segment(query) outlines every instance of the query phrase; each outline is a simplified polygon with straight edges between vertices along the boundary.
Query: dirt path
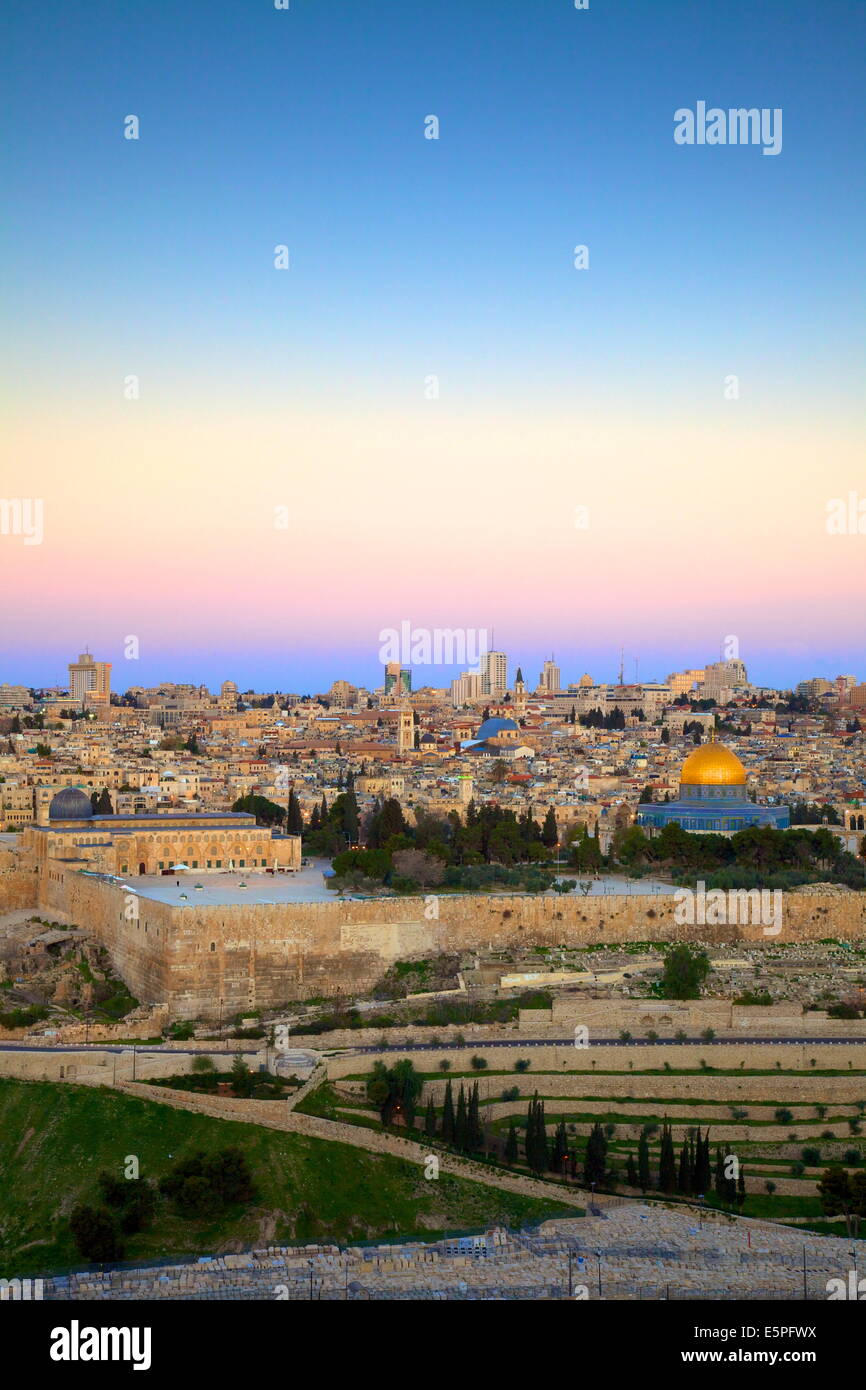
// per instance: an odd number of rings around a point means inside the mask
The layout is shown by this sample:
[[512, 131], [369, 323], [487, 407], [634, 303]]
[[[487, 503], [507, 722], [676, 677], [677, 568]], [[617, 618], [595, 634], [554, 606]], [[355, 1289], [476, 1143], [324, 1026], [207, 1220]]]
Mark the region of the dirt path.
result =
[[[118, 1083], [115, 1089], [177, 1108], [218, 1118], [244, 1122], [333, 1142], [340, 1142], [375, 1153], [385, 1153], [417, 1164], [423, 1169], [432, 1154], [437, 1158], [440, 1171], [529, 1197], [559, 1202], [565, 1205], [586, 1208], [590, 1195], [585, 1191], [502, 1171], [460, 1156], [402, 1137], [353, 1125], [298, 1113], [277, 1102], [240, 1100], [173, 1091], [144, 1083]], [[599, 1194], [594, 1199], [596, 1207], [620, 1204], [620, 1200]]]

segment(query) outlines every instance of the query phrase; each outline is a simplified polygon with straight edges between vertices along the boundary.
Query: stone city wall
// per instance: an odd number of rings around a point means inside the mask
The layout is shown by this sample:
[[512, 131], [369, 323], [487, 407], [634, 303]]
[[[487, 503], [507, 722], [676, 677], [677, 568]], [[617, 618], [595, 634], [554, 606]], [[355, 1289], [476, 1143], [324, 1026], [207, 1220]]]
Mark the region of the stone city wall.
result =
[[654, 940], [700, 940], [717, 944], [747, 941], [767, 946], [828, 937], [866, 939], [866, 894], [785, 895], [781, 933], [768, 936], [761, 925], [683, 927], [674, 920], [674, 896], [614, 895], [588, 899], [577, 896], [442, 896], [432, 901], [439, 917], [428, 918], [431, 902], [422, 898], [389, 898], [361, 901], [175, 907], [142, 897], [134, 899], [138, 915], [130, 917], [130, 899], [122, 888], [78, 872], [60, 872], [44, 881], [46, 907], [98, 936], [110, 950], [116, 967], [136, 997], [146, 1002], [168, 1002], [173, 1017], [198, 1018], [278, 1006], [292, 1000], [368, 992], [394, 960], [477, 950]]
[[22, 854], [18, 848], [0, 850], [0, 913], [8, 912], [37, 906], [39, 890], [39, 880], [35, 864], [30, 856]]

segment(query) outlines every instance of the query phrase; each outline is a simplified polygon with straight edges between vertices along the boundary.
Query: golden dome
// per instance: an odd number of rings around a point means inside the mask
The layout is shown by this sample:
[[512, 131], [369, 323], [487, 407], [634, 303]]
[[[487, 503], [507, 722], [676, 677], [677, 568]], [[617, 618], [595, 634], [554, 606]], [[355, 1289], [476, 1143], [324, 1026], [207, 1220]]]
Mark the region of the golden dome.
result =
[[696, 748], [683, 764], [680, 779], [682, 785], [730, 785], [743, 786], [746, 781], [746, 771], [738, 757], [726, 746], [712, 741]]

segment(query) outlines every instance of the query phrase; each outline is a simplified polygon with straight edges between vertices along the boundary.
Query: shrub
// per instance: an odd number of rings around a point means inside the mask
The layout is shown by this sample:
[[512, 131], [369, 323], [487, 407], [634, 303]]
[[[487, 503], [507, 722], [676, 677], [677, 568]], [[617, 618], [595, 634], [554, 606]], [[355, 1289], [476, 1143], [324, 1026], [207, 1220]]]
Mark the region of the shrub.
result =
[[819, 1166], [821, 1160], [821, 1153], [819, 1149], [812, 1147], [806, 1147], [801, 1152], [801, 1157], [804, 1164], [811, 1167]]
[[860, 1016], [859, 1010], [852, 1004], [845, 1002], [840, 1002], [830, 1006], [827, 1010], [828, 1017], [846, 1020], [857, 1020]]
[[117, 1222], [113, 1214], [106, 1208], [97, 1208], [84, 1204], [77, 1204], [70, 1216], [70, 1229], [78, 1251], [86, 1261], [102, 1263], [118, 1261], [123, 1257], [123, 1246], [120, 1239]]
[[476, 1055], [471, 1058], [470, 1064], [473, 1070], [479, 1071], [487, 1068], [488, 1064], [486, 1058]]
[[524, 1073], [528, 1071], [531, 1064], [530, 1059], [518, 1059], [515, 1063], [514, 1070], [519, 1073]]
[[124, 1204], [120, 1218], [121, 1231], [125, 1234], [133, 1234], [145, 1228], [153, 1218], [156, 1206], [156, 1195], [154, 1189], [148, 1182], [137, 1180], [126, 1185], [131, 1189]]
[[37, 1004], [0, 1013], [0, 1026], [9, 1029], [16, 1029], [29, 1027], [33, 1024], [41, 1021], [48, 1016], [48, 1009]]
[[232, 1088], [236, 1096], [240, 1098], [250, 1098], [255, 1083], [254, 1077], [239, 1051], [235, 1056], [231, 1069]]
[[237, 1202], [249, 1202], [255, 1195], [250, 1171], [243, 1151], [234, 1147], [208, 1154], [198, 1152], [174, 1165], [173, 1169], [159, 1181], [160, 1191], [173, 1200], [180, 1211], [192, 1215], [201, 1216], [217, 1214], [225, 1205]]

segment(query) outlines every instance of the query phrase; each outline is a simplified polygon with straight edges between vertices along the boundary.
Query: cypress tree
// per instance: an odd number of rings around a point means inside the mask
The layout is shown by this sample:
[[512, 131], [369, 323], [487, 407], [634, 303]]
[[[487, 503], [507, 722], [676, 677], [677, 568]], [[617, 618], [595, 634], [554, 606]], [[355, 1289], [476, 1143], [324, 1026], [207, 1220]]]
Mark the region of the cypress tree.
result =
[[528, 1104], [525, 1140], [525, 1152], [527, 1164], [531, 1169], [535, 1171], [537, 1152], [537, 1124], [536, 1101], [534, 1097]]
[[550, 1163], [551, 1171], [561, 1174], [563, 1167], [563, 1161], [567, 1154], [567, 1140], [564, 1120], [560, 1120], [555, 1132]]
[[546, 847], [551, 848], [555, 847], [558, 842], [558, 829], [553, 804], [548, 807], [541, 833], [541, 838], [542, 842]]
[[[723, 1179], [724, 1189], [724, 1199], [727, 1205], [732, 1206], [735, 1204], [737, 1195], [737, 1180], [732, 1171], [729, 1177], [726, 1173]], [[734, 1165], [729, 1163], [728, 1161], [735, 1158], [734, 1154], [728, 1151], [725, 1156], [725, 1168], [734, 1169]]]
[[537, 1148], [537, 1171], [542, 1172], [548, 1167], [548, 1142], [546, 1132], [545, 1109], [543, 1100], [537, 1100], [537, 1134], [536, 1138]]
[[455, 1118], [451, 1080], [448, 1079], [445, 1091], [441, 1131], [442, 1139], [446, 1144], [453, 1145], [455, 1133]]
[[536, 1093], [528, 1107], [525, 1147], [527, 1162], [533, 1172], [543, 1172], [548, 1166], [548, 1147], [545, 1129], [544, 1108]]
[[607, 1141], [599, 1121], [595, 1121], [587, 1141], [584, 1165], [585, 1182], [589, 1187], [594, 1182], [598, 1185], [604, 1181], [606, 1170]]
[[290, 788], [287, 812], [287, 834], [303, 834], [303, 818], [300, 806], [299, 800], [293, 788]]
[[343, 816], [343, 828], [349, 838], [349, 842], [353, 845], [358, 843], [359, 835], [359, 808], [353, 785], [350, 784], [345, 796]]
[[425, 1133], [427, 1137], [434, 1138], [436, 1134], [436, 1115], [432, 1095], [428, 1101], [425, 1117]]
[[[698, 1169], [697, 1145], [694, 1129], [689, 1133], [688, 1144], [689, 1187], [692, 1194], [700, 1190], [697, 1185]], [[698, 1130], [698, 1140], [700, 1138]]]
[[467, 1137], [467, 1109], [463, 1083], [461, 1083], [457, 1102], [454, 1135], [454, 1144], [457, 1149], [464, 1150], [468, 1148]]
[[517, 1135], [513, 1118], [509, 1128], [505, 1149], [505, 1161], [510, 1166], [516, 1162], [518, 1157], [518, 1146]]
[[642, 1131], [638, 1145], [638, 1184], [643, 1192], [647, 1191], [651, 1184], [650, 1170], [649, 1149], [648, 1139], [645, 1131]]
[[630, 1187], [635, 1188], [639, 1186], [639, 1179], [638, 1170], [633, 1155], [630, 1153], [627, 1160], [627, 1182]]
[[687, 1195], [691, 1190], [689, 1167], [688, 1142], [684, 1140], [681, 1148], [677, 1181], [677, 1190]]
[[473, 1085], [469, 1100], [467, 1112], [467, 1149], [474, 1151], [482, 1148], [484, 1136], [480, 1120], [480, 1109], [478, 1083], [477, 1080]]
[[660, 1190], [669, 1193], [675, 1192], [677, 1185], [677, 1174], [673, 1140], [670, 1125], [665, 1121], [663, 1125], [660, 1150], [659, 1183]]
[[742, 1209], [746, 1196], [746, 1192], [744, 1178], [744, 1171], [741, 1166], [739, 1173], [737, 1184], [737, 1193], [736, 1202], [738, 1207]]
[[695, 1188], [696, 1192], [703, 1194], [708, 1193], [711, 1185], [712, 1178], [709, 1137], [709, 1127], [702, 1141], [698, 1130], [698, 1152], [699, 1158], [697, 1180]]
[[725, 1194], [724, 1181], [724, 1168], [721, 1148], [717, 1145], [716, 1154], [715, 1173], [714, 1184], [716, 1195], [723, 1199]]

